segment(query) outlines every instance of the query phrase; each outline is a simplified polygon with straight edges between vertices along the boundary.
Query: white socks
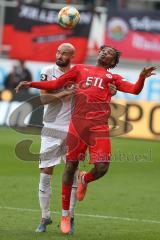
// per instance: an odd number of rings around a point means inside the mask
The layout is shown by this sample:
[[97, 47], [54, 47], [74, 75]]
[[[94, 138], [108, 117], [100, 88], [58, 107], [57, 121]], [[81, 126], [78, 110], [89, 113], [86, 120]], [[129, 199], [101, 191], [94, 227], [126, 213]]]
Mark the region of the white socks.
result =
[[39, 190], [39, 201], [42, 212], [42, 218], [50, 218], [50, 206], [51, 190], [51, 175], [46, 174], [44, 173], [40, 173], [40, 177]]
[[70, 217], [74, 217], [74, 211], [77, 199], [76, 197], [77, 187], [74, 187], [72, 186], [71, 196], [70, 201], [70, 210], [69, 208]]
[[[52, 176], [44, 173], [40, 173], [39, 191], [39, 201], [42, 213], [42, 218], [50, 218], [50, 208], [51, 190], [51, 180]], [[72, 218], [74, 215], [74, 209], [76, 204], [77, 198], [76, 200], [76, 195], [78, 180], [78, 176], [79, 172], [78, 170], [75, 172], [73, 185], [72, 187], [70, 203], [70, 208], [69, 213]], [[63, 210], [62, 213], [63, 216], [68, 215], [68, 212], [67, 212]]]

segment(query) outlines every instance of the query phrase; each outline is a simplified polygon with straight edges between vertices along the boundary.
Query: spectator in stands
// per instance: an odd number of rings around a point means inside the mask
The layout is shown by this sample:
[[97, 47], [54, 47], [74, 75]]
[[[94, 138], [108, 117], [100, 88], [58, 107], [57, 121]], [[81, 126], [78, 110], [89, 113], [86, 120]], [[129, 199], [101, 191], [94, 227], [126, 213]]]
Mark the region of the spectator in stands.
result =
[[94, 9], [96, 1], [94, 0], [83, 0], [83, 3], [87, 8]]
[[32, 75], [29, 69], [25, 67], [24, 61], [20, 61], [18, 66], [16, 65], [14, 65], [12, 70], [7, 76], [5, 82], [5, 88], [8, 89], [13, 89], [22, 81], [32, 81]]

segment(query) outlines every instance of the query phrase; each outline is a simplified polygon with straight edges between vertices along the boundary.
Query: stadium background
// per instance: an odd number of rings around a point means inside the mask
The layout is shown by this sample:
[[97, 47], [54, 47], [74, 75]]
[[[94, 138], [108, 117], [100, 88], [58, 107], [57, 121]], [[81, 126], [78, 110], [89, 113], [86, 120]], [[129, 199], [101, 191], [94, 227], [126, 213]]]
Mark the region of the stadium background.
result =
[[[1, 137], [0, 142], [1, 156], [0, 181], [1, 191], [0, 206], [1, 214], [0, 239], [37, 239], [41, 238], [66, 239], [70, 238], [89, 239], [145, 239], [152, 240], [159, 239], [160, 229], [160, 214], [159, 205], [160, 201], [159, 186], [159, 171], [160, 163], [159, 159], [160, 119], [160, 69], [156, 71], [156, 75], [147, 80], [143, 92], [137, 96], [132, 96], [128, 94], [119, 93], [114, 97], [113, 102], [123, 105], [125, 110], [120, 120], [131, 122], [133, 128], [129, 133], [113, 139], [113, 153], [111, 166], [108, 176], [90, 187], [86, 201], [77, 206], [77, 228], [75, 236], [66, 238], [61, 235], [57, 226], [59, 222], [60, 212], [60, 183], [63, 166], [58, 166], [53, 182], [57, 183], [54, 187], [57, 195], [52, 209], [56, 212], [54, 221], [56, 225], [49, 228], [47, 235], [41, 237], [33, 234], [39, 217], [37, 194], [38, 176], [37, 164], [30, 155], [27, 160], [15, 152], [17, 144], [24, 140], [28, 139], [33, 141], [31, 149], [34, 153], [38, 153], [39, 147], [39, 136], [20, 131], [15, 127], [25, 127], [25, 124], [41, 124], [42, 114], [42, 108], [36, 110], [23, 121], [22, 120], [27, 111], [33, 112], [35, 106], [30, 102], [22, 106], [19, 111], [14, 111], [23, 103], [30, 98], [38, 95], [38, 91], [32, 89], [29, 93], [16, 95], [14, 91], [5, 89], [4, 86], [6, 77], [14, 65], [20, 60], [25, 60], [25, 64], [32, 74], [34, 82], [39, 80], [40, 72], [42, 67], [54, 62], [55, 50], [62, 41], [75, 43], [78, 51], [75, 63], [82, 63], [95, 64], [98, 47], [105, 43], [113, 45], [123, 52], [119, 66], [114, 70], [124, 76], [130, 81], [135, 81], [143, 66], [152, 65], [160, 66], [160, 0], [147, 0], [135, 1], [131, 0], [95, 1], [70, 1], [80, 10], [82, 19], [78, 27], [73, 31], [64, 30], [57, 25], [55, 16], [59, 9], [65, 5], [65, 1], [49, 1], [30, 0], [18, 1], [0, 0], [0, 7], [0, 125]], [[36, 9], [40, 15], [22, 15], [26, 12]], [[82, 168], [88, 169], [87, 164], [82, 164]], [[11, 128], [7, 128], [10, 121]], [[11, 121], [14, 112], [15, 114]]]

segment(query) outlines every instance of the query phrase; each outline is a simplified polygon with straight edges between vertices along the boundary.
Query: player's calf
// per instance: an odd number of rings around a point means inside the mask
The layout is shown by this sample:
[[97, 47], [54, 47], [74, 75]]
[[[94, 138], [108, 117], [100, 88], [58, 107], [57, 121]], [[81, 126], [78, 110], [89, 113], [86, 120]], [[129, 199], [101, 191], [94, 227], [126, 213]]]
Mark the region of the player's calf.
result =
[[101, 163], [96, 163], [94, 167], [91, 171], [93, 175], [95, 180], [96, 180], [104, 176], [107, 172], [109, 168], [109, 163], [107, 162], [102, 163], [104, 162], [99, 162]]
[[78, 161], [74, 162], [66, 162], [66, 163], [63, 175], [63, 184], [68, 185], [72, 183], [73, 183], [73, 181], [74, 175], [79, 163], [78, 162]]
[[77, 191], [77, 200], [82, 201], [84, 198], [86, 194], [88, 183], [96, 180], [100, 178], [105, 175], [108, 169], [109, 165], [108, 163], [98, 163], [96, 164], [95, 165], [95, 166], [91, 171], [87, 173], [85, 172], [81, 172], [79, 178], [78, 186]]

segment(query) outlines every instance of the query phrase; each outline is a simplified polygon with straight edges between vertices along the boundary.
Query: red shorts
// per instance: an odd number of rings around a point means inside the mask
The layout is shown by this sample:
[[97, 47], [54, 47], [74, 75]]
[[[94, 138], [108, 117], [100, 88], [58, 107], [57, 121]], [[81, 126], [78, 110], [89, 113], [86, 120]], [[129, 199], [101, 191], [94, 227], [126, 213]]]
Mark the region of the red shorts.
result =
[[89, 150], [90, 159], [89, 163], [94, 164], [99, 162], [103, 162], [108, 163], [110, 159], [111, 151], [111, 147], [109, 135], [109, 127], [106, 125], [84, 126], [83, 121], [76, 120], [80, 124], [77, 124], [73, 119], [70, 123], [66, 144], [68, 150], [66, 156], [66, 161], [77, 161], [84, 160], [85, 158], [87, 147]]

